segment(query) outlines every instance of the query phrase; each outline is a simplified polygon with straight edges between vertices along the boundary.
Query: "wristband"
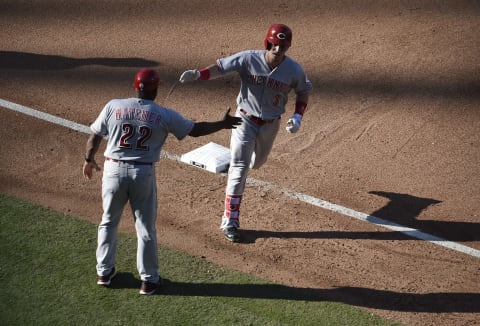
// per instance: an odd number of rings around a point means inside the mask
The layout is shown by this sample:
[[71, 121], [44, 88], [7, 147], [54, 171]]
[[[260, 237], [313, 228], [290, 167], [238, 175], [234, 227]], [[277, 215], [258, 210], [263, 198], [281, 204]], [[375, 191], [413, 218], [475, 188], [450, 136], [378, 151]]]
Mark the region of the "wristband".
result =
[[204, 69], [199, 70], [200, 74], [199, 80], [208, 80], [210, 77], [210, 72], [208, 68], [204, 68]]
[[301, 101], [297, 101], [295, 105], [295, 113], [303, 116], [304, 112], [305, 113], [307, 105], [307, 103]]

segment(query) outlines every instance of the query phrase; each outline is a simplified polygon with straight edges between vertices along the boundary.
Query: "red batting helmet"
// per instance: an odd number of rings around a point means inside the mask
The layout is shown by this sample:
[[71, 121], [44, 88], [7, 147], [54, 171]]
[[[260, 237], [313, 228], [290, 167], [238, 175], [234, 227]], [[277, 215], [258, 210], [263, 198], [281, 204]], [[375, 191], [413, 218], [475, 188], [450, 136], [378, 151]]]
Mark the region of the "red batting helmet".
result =
[[291, 46], [292, 37], [292, 33], [291, 29], [287, 26], [283, 24], [274, 24], [269, 27], [264, 43], [265, 49], [268, 49], [268, 43], [279, 45]]
[[149, 68], [143, 68], [137, 72], [134, 78], [133, 86], [136, 90], [143, 91], [153, 91], [157, 89], [159, 82], [159, 77], [158, 73], [154, 70]]

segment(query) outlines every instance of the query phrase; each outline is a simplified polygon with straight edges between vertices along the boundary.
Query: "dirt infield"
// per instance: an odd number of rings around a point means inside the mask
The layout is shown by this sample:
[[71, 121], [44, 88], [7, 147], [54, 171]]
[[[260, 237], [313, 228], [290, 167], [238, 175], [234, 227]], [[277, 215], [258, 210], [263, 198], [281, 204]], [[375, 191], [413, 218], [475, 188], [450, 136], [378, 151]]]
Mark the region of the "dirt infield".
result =
[[[218, 0], [198, 1], [129, 1], [40, 1], [0, 1], [0, 98], [86, 125], [91, 123], [105, 103], [112, 98], [134, 96], [130, 81], [140, 66], [156, 67], [163, 79], [157, 101], [197, 121], [221, 118], [226, 107], [234, 107], [240, 81], [235, 76], [177, 86], [168, 93], [184, 69], [205, 67], [219, 57], [262, 46], [264, 34], [271, 23], [283, 22], [293, 29], [293, 46], [287, 53], [303, 65], [315, 88], [300, 133], [291, 135], [281, 129], [267, 165], [249, 175], [280, 189], [289, 189], [480, 250], [480, 3], [476, 1], [252, 1], [227, 2]], [[219, 230], [226, 178], [165, 158], [157, 164], [159, 199], [159, 243], [208, 260], [225, 267], [258, 275], [294, 287], [309, 288], [327, 300], [343, 302], [410, 325], [475, 325], [480, 323], [480, 259], [287, 197], [280, 192], [249, 183], [242, 204], [241, 222], [246, 241], [240, 244], [227, 243]], [[2, 119], [1, 138], [0, 191], [98, 223], [101, 212], [100, 191], [101, 173], [88, 182], [81, 175], [86, 135], [0, 107]], [[228, 130], [211, 136], [177, 141], [171, 136], [163, 150], [177, 156], [212, 141], [228, 147]], [[134, 226], [129, 212], [125, 212], [121, 230], [132, 232]]]

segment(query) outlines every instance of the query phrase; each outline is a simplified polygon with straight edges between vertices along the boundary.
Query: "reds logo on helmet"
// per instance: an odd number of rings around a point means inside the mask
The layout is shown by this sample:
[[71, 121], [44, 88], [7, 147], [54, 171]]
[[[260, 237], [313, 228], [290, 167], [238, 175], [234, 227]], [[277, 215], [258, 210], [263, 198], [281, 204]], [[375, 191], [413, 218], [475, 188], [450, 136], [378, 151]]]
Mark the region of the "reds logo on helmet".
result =
[[266, 39], [265, 37], [264, 43], [265, 49], [268, 49], [268, 43], [279, 45], [291, 46], [292, 37], [292, 33], [291, 29], [287, 26], [283, 24], [274, 24], [270, 26], [267, 32]]
[[154, 70], [149, 68], [143, 68], [137, 72], [134, 78], [133, 86], [136, 90], [143, 91], [151, 91], [156, 90], [159, 84], [159, 77], [158, 73]]

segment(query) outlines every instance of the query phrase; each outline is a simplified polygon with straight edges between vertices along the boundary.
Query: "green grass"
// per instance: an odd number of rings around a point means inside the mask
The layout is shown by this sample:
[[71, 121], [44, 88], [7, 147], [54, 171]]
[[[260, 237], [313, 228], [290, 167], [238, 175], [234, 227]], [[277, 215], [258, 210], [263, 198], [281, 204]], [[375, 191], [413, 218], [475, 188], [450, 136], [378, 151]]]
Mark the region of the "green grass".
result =
[[159, 248], [160, 272], [166, 282], [157, 296], [142, 296], [138, 294], [140, 283], [136, 270], [136, 238], [125, 234], [120, 234], [117, 256], [117, 268], [120, 272], [109, 289], [95, 284], [96, 225], [0, 194], [0, 312], [0, 325], [7, 325], [329, 325], [391, 325], [391, 323], [348, 305], [322, 300], [297, 289], [277, 284], [241, 273], [220, 268], [202, 260], [165, 248]]

